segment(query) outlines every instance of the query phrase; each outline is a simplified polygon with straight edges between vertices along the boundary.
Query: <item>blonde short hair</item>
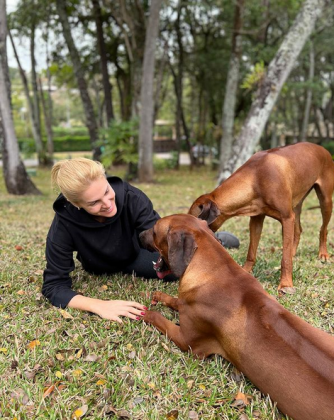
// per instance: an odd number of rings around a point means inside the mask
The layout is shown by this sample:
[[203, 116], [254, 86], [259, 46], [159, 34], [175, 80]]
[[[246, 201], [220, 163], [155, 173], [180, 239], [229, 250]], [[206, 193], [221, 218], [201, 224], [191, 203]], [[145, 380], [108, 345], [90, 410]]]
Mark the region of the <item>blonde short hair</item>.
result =
[[76, 158], [72, 159], [62, 160], [54, 164], [51, 170], [51, 182], [53, 186], [58, 188], [68, 201], [74, 204], [78, 204], [81, 195], [92, 182], [106, 176], [104, 166], [99, 162], [84, 158]]

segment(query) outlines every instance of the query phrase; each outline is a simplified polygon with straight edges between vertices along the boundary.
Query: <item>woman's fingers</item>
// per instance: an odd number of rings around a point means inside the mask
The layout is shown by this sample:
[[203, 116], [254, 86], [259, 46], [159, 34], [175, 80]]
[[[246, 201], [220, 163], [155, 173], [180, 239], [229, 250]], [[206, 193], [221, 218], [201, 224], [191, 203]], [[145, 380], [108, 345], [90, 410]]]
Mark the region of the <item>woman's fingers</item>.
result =
[[134, 320], [140, 320], [144, 316], [147, 309], [145, 306], [136, 302], [128, 301], [124, 301], [113, 300], [109, 301], [102, 301], [99, 306], [98, 314], [103, 318], [110, 319], [108, 320], [119, 322], [117, 323], [122, 323], [121, 317], [127, 317]]

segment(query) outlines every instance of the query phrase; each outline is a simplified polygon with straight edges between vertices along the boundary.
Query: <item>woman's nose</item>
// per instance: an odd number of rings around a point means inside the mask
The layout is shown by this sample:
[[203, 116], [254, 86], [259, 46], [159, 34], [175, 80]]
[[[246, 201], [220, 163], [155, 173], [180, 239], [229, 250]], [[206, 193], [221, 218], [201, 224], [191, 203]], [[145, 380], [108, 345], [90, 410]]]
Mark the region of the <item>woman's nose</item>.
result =
[[110, 206], [110, 201], [111, 200], [107, 199], [107, 197], [104, 197], [102, 201], [103, 207], [105, 208], [109, 208]]

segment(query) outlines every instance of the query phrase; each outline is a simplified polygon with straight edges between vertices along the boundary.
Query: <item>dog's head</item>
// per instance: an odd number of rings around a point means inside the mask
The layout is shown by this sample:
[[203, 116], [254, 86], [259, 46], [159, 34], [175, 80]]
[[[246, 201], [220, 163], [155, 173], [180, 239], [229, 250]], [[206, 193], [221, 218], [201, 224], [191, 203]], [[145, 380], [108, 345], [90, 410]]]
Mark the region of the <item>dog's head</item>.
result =
[[189, 209], [188, 213], [203, 220], [205, 220], [210, 227], [214, 231], [219, 228], [220, 224], [216, 227], [213, 223], [221, 214], [220, 210], [215, 202], [209, 194], [204, 194], [195, 200]]
[[157, 221], [154, 227], [141, 233], [139, 237], [143, 247], [151, 251], [159, 251], [160, 257], [155, 266], [159, 277], [162, 278], [171, 272], [180, 278], [191, 261], [198, 246], [196, 239], [201, 233], [201, 231], [205, 230], [213, 235], [209, 229], [207, 223], [190, 215], [183, 214], [179, 214], [165, 217]]

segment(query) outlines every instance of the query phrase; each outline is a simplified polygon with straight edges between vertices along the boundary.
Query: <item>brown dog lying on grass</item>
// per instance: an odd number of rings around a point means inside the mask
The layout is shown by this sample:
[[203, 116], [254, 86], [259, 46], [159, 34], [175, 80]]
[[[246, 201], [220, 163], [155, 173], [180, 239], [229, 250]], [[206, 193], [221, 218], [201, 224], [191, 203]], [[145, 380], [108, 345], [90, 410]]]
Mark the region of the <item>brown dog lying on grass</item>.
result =
[[255, 278], [240, 267], [217, 240], [205, 221], [201, 220], [190, 215], [180, 214], [159, 219], [152, 229], [142, 232], [140, 238], [143, 246], [150, 250], [159, 251], [160, 257], [155, 266], [162, 274], [172, 272], [180, 278], [178, 299], [158, 291], [154, 293], [153, 300], [161, 302], [179, 312], [179, 327], [157, 312], [149, 310], [145, 314], [144, 321], [153, 325], [160, 331], [165, 334], [183, 351], [191, 350], [193, 354], [203, 358], [217, 353], [232, 363], [242, 372], [265, 394], [269, 394], [281, 411], [296, 420], [334, 420], [334, 337], [314, 327], [288, 311], [266, 292]]
[[281, 276], [279, 288], [282, 292], [293, 293], [292, 270], [292, 259], [296, 252], [302, 230], [300, 222], [300, 217], [303, 201], [314, 187], [319, 200], [323, 221], [320, 232], [319, 257], [326, 261], [329, 257], [327, 250], [327, 228], [332, 214], [332, 196], [334, 188], [334, 165], [330, 153], [321, 146], [304, 142], [279, 148], [272, 149], [256, 153], [241, 167], [211, 193], [200, 196], [190, 207], [189, 213], [207, 221], [210, 227], [214, 232], [229, 218], [240, 215], [250, 216], [250, 241], [247, 258], [243, 268], [250, 273], [255, 263], [257, 250], [265, 216], [269, 216], [279, 221], [282, 225], [283, 249], [281, 264]]

